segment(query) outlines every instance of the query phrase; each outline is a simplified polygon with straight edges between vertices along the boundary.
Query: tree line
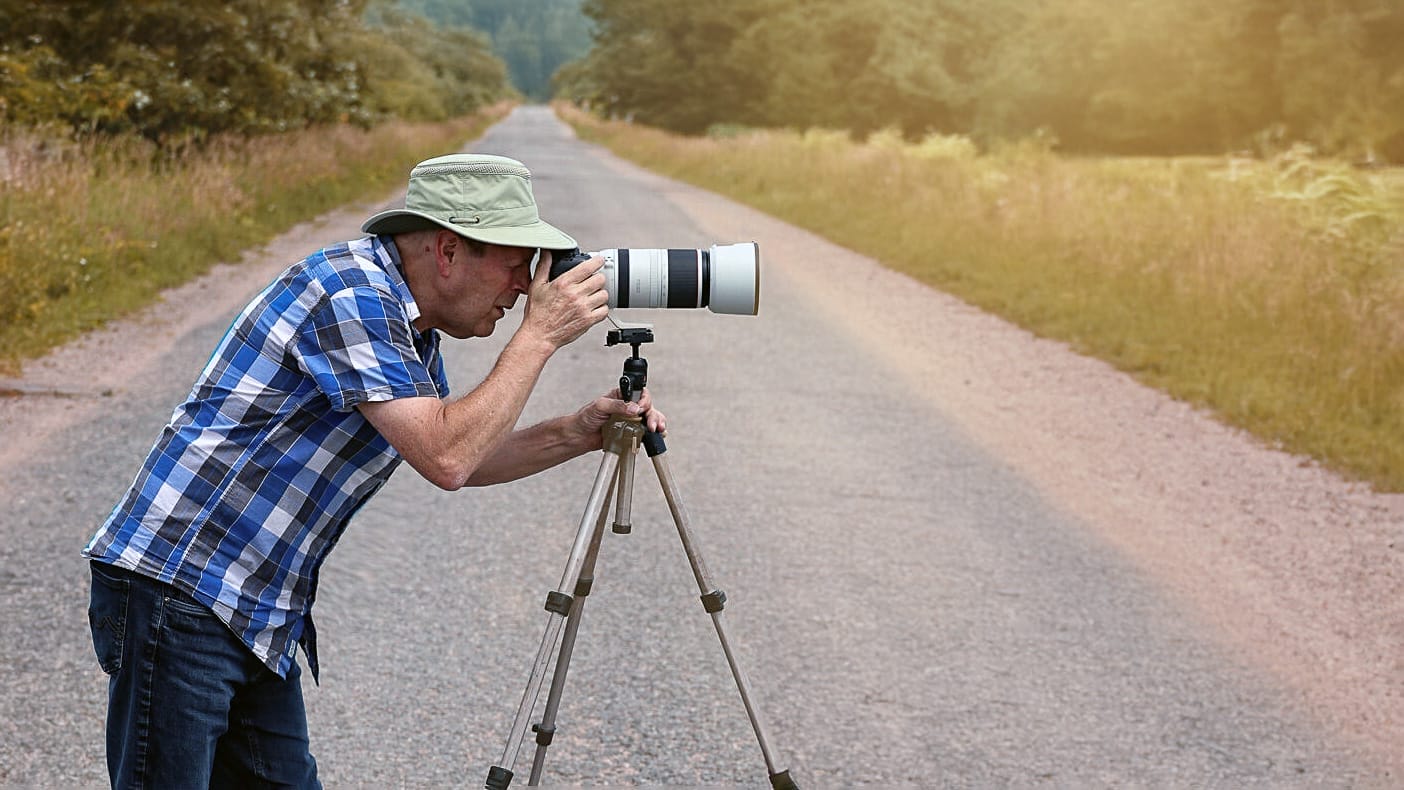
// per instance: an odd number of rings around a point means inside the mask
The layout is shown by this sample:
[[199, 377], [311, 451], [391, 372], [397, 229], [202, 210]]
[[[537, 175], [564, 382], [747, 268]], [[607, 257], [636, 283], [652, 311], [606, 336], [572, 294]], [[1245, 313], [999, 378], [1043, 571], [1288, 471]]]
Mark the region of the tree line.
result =
[[1404, 163], [1404, 3], [1399, 0], [914, 0], [719, 0], [686, 4], [668, 0], [585, 0], [581, 10], [594, 23], [594, 45], [587, 56], [562, 68], [555, 81], [560, 93], [606, 113], [685, 133], [701, 133], [718, 124], [849, 129], [860, 136], [880, 128], [896, 128], [913, 139], [932, 132], [969, 135], [982, 143], [1039, 136], [1070, 152], [1141, 154], [1221, 153], [1305, 141], [1328, 153]]
[[505, 62], [512, 83], [524, 96], [544, 102], [552, 96], [551, 76], [561, 65], [585, 55], [591, 44], [589, 22], [580, 10], [581, 0], [399, 0], [399, 5], [441, 25], [471, 27], [488, 35], [494, 53]]
[[435, 121], [461, 115], [511, 93], [504, 64], [491, 53], [488, 39], [472, 30], [437, 25], [385, 3], [368, 7], [373, 0], [145, 0], [121, 3], [104, 0], [0, 0], [0, 118], [6, 125], [64, 125], [79, 133], [136, 133], [158, 142], [224, 133], [252, 134], [290, 130], [328, 122], [370, 124], [385, 116]]

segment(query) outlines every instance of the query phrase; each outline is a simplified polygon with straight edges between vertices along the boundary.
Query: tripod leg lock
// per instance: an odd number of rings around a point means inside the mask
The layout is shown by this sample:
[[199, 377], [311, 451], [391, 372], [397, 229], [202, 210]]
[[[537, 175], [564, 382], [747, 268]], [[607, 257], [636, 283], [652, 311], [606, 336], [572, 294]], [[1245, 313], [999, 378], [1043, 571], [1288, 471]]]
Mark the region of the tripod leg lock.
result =
[[726, 596], [723, 590], [715, 590], [701, 596], [701, 600], [707, 613], [712, 614], [723, 610], [726, 600]]
[[568, 616], [571, 607], [573, 603], [573, 597], [564, 593], [557, 591], [551, 591], [548, 595], [544, 605], [544, 609], [550, 612], [563, 616]]
[[536, 739], [536, 743], [541, 746], [549, 746], [552, 742], [555, 731], [554, 728], [547, 729], [543, 728], [541, 724], [534, 724], [531, 729], [537, 733]]

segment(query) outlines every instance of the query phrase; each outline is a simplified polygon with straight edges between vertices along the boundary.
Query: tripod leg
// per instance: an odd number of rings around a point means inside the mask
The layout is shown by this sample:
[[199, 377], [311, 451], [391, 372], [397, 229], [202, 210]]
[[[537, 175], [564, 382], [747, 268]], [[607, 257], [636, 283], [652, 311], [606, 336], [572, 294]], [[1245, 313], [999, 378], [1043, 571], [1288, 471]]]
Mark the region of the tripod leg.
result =
[[725, 593], [715, 587], [707, 570], [695, 537], [692, 532], [689, 519], [671, 474], [662, 437], [650, 432], [645, 437], [643, 443], [652, 460], [666, 500], [699, 588], [703, 605], [711, 617], [750, 721], [759, 743], [774, 790], [793, 790], [797, 787], [786, 770], [777, 772], [776, 764], [759, 711], [753, 703], [749, 681], [737, 661], [726, 634], [723, 612], [726, 599]]
[[[592, 586], [596, 561], [604, 533], [604, 523], [611, 499], [607, 493], [599, 513], [584, 565], [575, 588], [574, 597], [566, 623], [541, 723], [532, 727], [536, 734], [536, 749], [528, 784], [535, 787], [539, 784], [547, 751], [555, 733], [556, 718], [577, 634], [583, 614], [584, 604]], [[617, 470], [615, 490], [623, 483], [622, 478], [628, 471], [621, 465]]]
[[634, 473], [634, 466], [636, 453], [630, 452], [621, 456], [617, 490], [616, 518], [612, 526], [612, 531], [617, 534], [629, 534], [631, 530], [631, 513]]
[[527, 726], [527, 722], [538, 698], [551, 650], [560, 634], [561, 625], [573, 606], [574, 597], [562, 591], [575, 588], [580, 578], [594, 533], [603, 522], [607, 495], [615, 479], [620, 456], [618, 452], [605, 452], [596, 475], [586, 510], [581, 520], [567, 565], [558, 589], [548, 594], [545, 606], [551, 615], [520, 705], [516, 714], [500, 764], [491, 767], [485, 786], [490, 790], [506, 790], [513, 776], [511, 768], [515, 763]]

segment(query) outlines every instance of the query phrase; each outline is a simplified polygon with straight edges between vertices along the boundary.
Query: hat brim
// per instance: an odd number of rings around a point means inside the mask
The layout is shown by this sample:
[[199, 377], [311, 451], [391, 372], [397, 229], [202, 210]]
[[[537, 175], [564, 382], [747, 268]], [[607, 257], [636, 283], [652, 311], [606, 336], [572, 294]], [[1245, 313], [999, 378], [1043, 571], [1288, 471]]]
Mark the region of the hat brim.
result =
[[362, 224], [362, 232], [374, 235], [405, 233], [439, 227], [487, 244], [553, 250], [570, 250], [579, 247], [573, 238], [546, 222], [539, 220], [526, 225], [503, 227], [466, 227], [442, 220], [424, 213], [408, 209], [393, 209], [378, 213]]

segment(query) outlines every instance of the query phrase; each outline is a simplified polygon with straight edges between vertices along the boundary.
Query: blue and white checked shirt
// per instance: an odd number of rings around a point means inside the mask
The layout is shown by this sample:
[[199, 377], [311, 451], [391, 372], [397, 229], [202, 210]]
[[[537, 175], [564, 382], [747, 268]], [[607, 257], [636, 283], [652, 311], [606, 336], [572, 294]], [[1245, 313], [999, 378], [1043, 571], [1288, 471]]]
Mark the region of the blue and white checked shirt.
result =
[[363, 402], [449, 394], [434, 330], [419, 334], [410, 325], [420, 314], [400, 272], [398, 254], [390, 238], [381, 235], [329, 247], [290, 267], [237, 316], [183, 404], [175, 411], [126, 495], [83, 551], [84, 556], [170, 583], [211, 608], [266, 666], [285, 677], [297, 643], [303, 643], [312, 675], [319, 673], [311, 616], [319, 567], [358, 508], [381, 487], [401, 460], [396, 452], [354, 407]]

